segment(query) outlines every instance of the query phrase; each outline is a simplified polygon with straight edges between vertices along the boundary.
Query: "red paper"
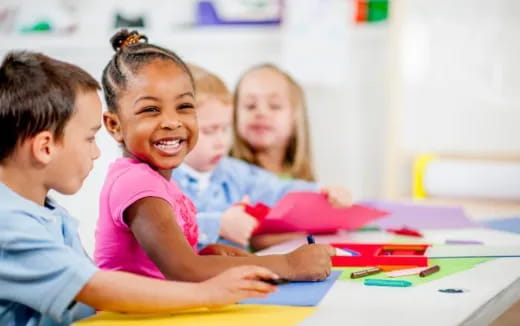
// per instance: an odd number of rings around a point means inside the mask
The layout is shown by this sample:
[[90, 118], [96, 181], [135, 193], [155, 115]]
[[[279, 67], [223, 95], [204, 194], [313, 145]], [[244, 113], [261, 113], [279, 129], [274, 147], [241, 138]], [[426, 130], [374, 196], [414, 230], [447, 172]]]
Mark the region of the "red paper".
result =
[[327, 199], [326, 195], [312, 192], [291, 192], [284, 196], [270, 211], [264, 218], [257, 216], [260, 222], [259, 226], [254, 234], [292, 232], [323, 233], [335, 232], [339, 229], [350, 230], [355, 230], [389, 213], [376, 209], [360, 205], [356, 205], [346, 208], [337, 208], [332, 206]]

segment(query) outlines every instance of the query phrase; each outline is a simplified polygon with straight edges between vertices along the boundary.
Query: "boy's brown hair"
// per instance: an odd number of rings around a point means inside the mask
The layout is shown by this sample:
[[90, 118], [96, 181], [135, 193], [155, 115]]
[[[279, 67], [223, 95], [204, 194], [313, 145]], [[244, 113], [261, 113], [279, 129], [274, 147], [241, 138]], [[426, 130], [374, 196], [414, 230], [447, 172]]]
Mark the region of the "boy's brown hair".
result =
[[0, 163], [12, 154], [17, 146], [38, 133], [47, 130], [51, 131], [58, 140], [62, 137], [65, 125], [74, 113], [76, 96], [80, 92], [96, 91], [100, 89], [99, 83], [85, 71], [77, 66], [53, 59], [43, 54], [25, 51], [15, 51], [7, 54], [0, 67]]
[[306, 105], [303, 90], [299, 84], [287, 73], [276, 66], [271, 64], [263, 64], [253, 67], [244, 73], [237, 84], [235, 89], [233, 102], [234, 108], [234, 129], [233, 127], [234, 139], [231, 151], [231, 156], [241, 159], [253, 164], [259, 165], [258, 161], [252, 148], [237, 132], [237, 118], [238, 110], [237, 106], [239, 94], [240, 84], [244, 77], [250, 72], [261, 69], [270, 69], [278, 73], [287, 81], [290, 91], [290, 101], [293, 107], [295, 114], [295, 127], [285, 154], [284, 163], [286, 167], [284, 173], [290, 177], [311, 181], [315, 181], [312, 163], [311, 147]]
[[196, 99], [198, 103], [202, 102], [209, 97], [217, 98], [221, 103], [228, 105], [232, 103], [232, 97], [231, 93], [225, 84], [218, 76], [211, 72], [199, 66], [192, 64], [188, 64], [188, 67], [193, 77], [196, 93]]

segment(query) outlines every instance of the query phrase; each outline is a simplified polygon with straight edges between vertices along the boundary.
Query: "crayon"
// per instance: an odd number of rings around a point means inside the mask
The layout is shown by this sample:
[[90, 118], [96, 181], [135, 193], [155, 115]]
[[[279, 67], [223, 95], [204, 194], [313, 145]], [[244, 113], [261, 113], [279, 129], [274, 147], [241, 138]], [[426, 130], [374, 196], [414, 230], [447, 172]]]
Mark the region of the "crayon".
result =
[[434, 265], [420, 272], [419, 275], [421, 277], [425, 277], [430, 275], [440, 270], [440, 266], [438, 265]]
[[351, 276], [350, 276], [352, 279], [364, 277], [370, 275], [376, 274], [382, 271], [381, 268], [377, 267], [373, 267], [373, 268], [366, 269], [364, 270], [358, 271], [351, 273]]

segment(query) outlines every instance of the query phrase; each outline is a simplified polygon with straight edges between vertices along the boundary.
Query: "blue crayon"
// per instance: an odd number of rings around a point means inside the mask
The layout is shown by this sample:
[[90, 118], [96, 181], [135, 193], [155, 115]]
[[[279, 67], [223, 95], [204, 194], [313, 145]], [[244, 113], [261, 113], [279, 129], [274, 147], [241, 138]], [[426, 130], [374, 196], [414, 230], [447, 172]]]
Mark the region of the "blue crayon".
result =
[[364, 281], [364, 285], [369, 286], [380, 286], [401, 287], [408, 287], [412, 285], [412, 282], [407, 281], [403, 280], [396, 280], [376, 279], [365, 279]]

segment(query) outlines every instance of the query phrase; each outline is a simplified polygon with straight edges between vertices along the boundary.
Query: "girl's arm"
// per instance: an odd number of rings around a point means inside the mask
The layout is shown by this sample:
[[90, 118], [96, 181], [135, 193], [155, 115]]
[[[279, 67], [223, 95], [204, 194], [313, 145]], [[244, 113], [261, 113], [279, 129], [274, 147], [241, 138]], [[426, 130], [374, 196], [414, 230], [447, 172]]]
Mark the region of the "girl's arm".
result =
[[289, 232], [287, 233], [265, 234], [256, 235], [252, 236], [250, 240], [250, 244], [254, 250], [261, 250], [272, 246], [278, 244], [292, 240], [300, 238], [304, 238], [307, 234], [303, 232]]
[[199, 283], [176, 282], [153, 279], [122, 272], [98, 271], [94, 275], [78, 294], [75, 300], [86, 304], [98, 310], [139, 313], [156, 312], [163, 312], [200, 307], [207, 307], [224, 304], [233, 303], [249, 297], [263, 297], [275, 290], [273, 286], [257, 279], [277, 279], [276, 275], [266, 269], [254, 266], [244, 266], [239, 268], [235, 268], [207, 281]]
[[265, 267], [276, 273], [280, 278], [295, 280], [318, 280], [326, 278], [330, 272], [331, 265], [330, 256], [334, 255], [334, 249], [324, 245], [310, 245], [302, 246], [288, 255], [278, 255], [243, 257], [211, 256], [199, 256], [194, 252], [177, 223], [171, 206], [163, 199], [152, 197], [146, 197], [135, 202], [124, 211], [124, 218], [141, 246], [150, 258], [167, 279], [186, 281], [204, 281], [233, 266], [246, 265], [255, 265]]

